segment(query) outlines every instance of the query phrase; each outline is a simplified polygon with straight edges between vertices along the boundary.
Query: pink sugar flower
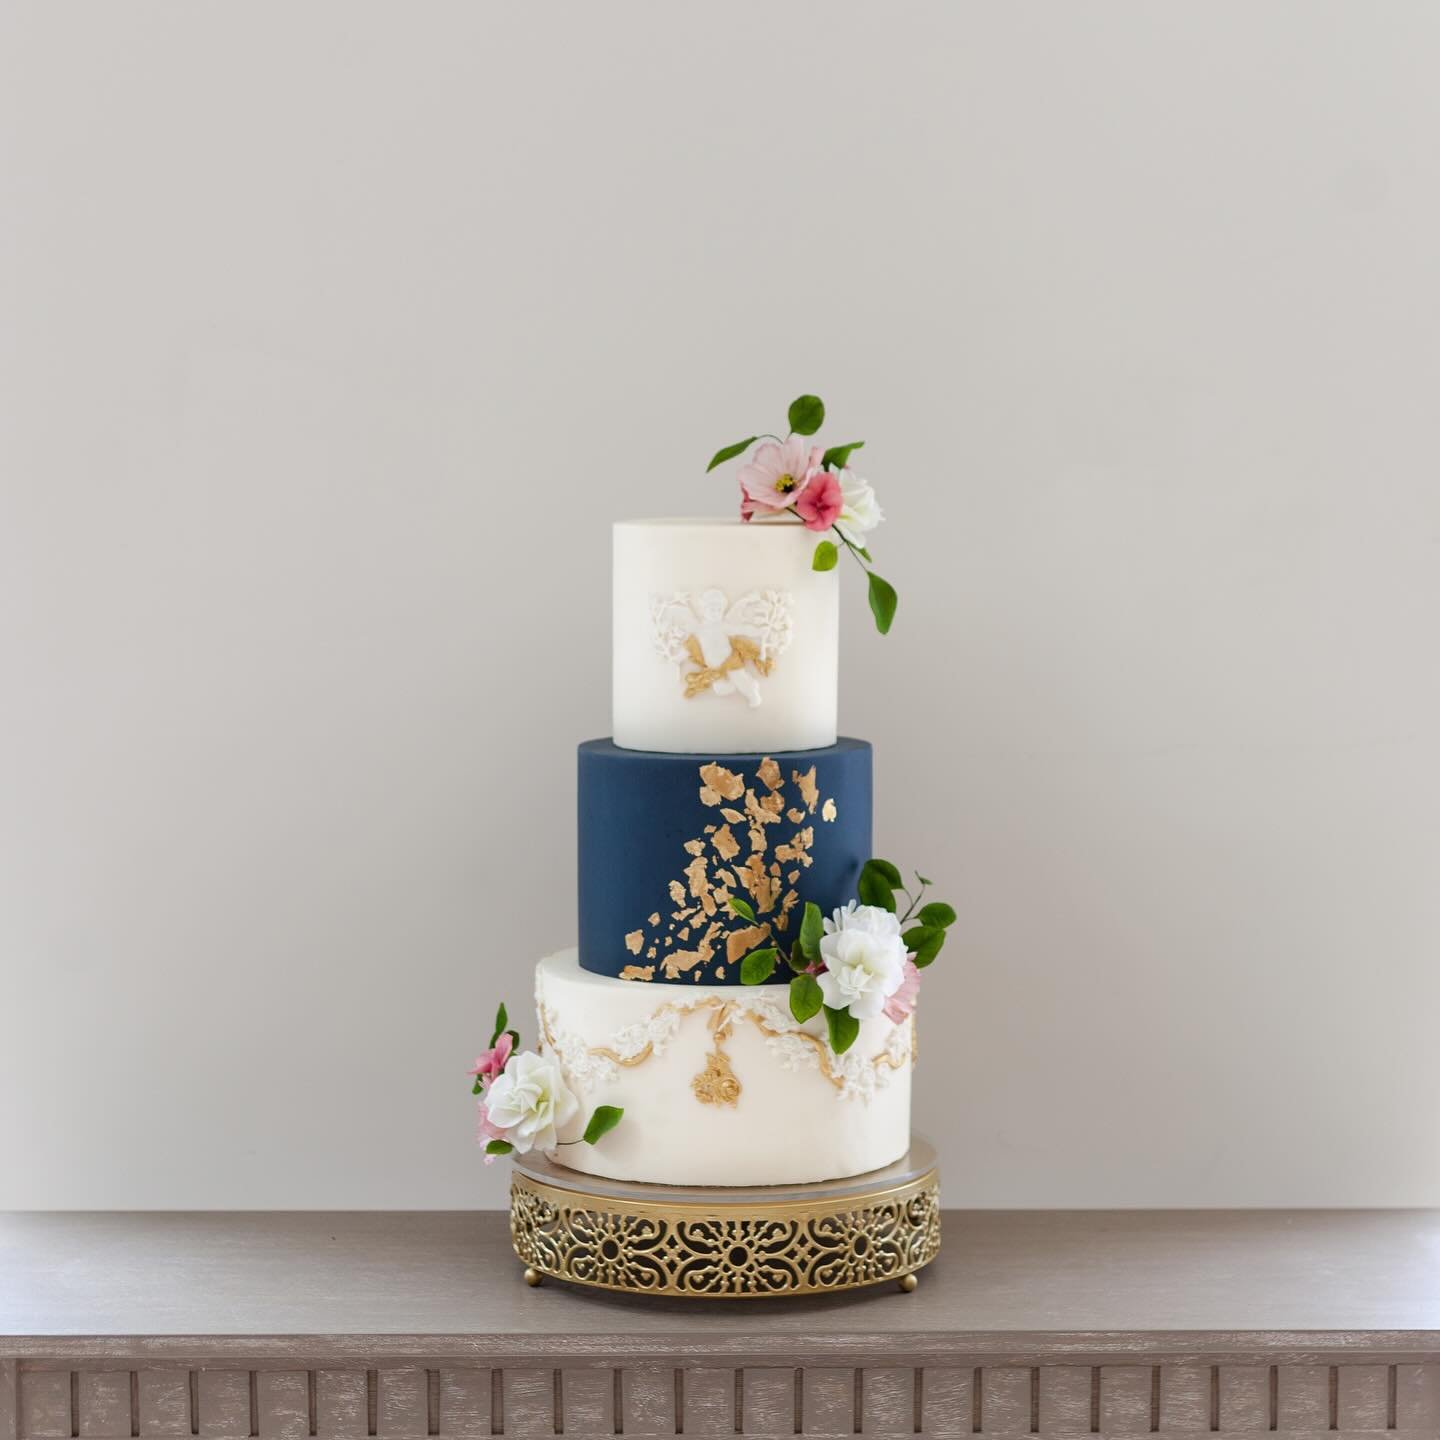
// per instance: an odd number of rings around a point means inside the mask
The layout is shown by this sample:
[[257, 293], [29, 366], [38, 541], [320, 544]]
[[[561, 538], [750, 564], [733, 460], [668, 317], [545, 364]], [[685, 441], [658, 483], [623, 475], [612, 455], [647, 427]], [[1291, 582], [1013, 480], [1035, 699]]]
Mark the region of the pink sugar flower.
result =
[[[491, 1121], [485, 1102], [481, 1100], [478, 1107], [478, 1115], [479, 1119], [477, 1141], [483, 1148], [490, 1140], [506, 1140], [506, 1133]], [[484, 1156], [486, 1165], [492, 1164], [497, 1157], [491, 1153]]]
[[888, 998], [883, 1009], [883, 1014], [893, 1022], [899, 1023], [911, 1015], [916, 1007], [920, 985], [920, 971], [911, 959], [907, 958], [904, 964], [903, 976], [900, 987]]
[[763, 444], [740, 471], [738, 477], [742, 493], [742, 519], [761, 511], [780, 512], [793, 506], [821, 468], [822, 447], [807, 445], [802, 437], [792, 436], [784, 442]]
[[795, 503], [795, 508], [808, 528], [814, 531], [825, 531], [832, 527], [844, 508], [844, 498], [838, 475], [828, 470], [822, 470], [815, 474]]
[[513, 1049], [513, 1037], [507, 1032], [503, 1032], [498, 1038], [493, 1048], [485, 1052], [477, 1058], [475, 1068], [467, 1073], [483, 1080], [494, 1080], [503, 1072]]

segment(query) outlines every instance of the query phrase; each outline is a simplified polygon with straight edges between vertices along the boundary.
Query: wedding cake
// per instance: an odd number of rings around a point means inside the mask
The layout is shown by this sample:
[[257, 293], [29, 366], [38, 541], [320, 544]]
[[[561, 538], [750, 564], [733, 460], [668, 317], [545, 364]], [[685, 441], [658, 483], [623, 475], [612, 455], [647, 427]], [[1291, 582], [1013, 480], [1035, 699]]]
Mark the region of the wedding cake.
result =
[[848, 550], [867, 573], [877, 628], [889, 631], [896, 593], [871, 570], [867, 538], [881, 517], [872, 491], [848, 463], [858, 443], [826, 449], [808, 442], [824, 415], [819, 400], [804, 396], [790, 408], [791, 435], [725, 447], [710, 466], [750, 453], [739, 474], [742, 513], [735, 519], [625, 521], [614, 525], [612, 735], [578, 747], [578, 945], [539, 961], [535, 986], [536, 1049], [525, 1053], [502, 1005], [490, 1046], [472, 1071], [487, 1154], [543, 1149], [564, 1167], [614, 1179], [692, 1186], [762, 1186], [838, 1179], [881, 1168], [907, 1153], [920, 969], [936, 957], [954, 913], [872, 853], [872, 749], [867, 741], [837, 735], [838, 558]]

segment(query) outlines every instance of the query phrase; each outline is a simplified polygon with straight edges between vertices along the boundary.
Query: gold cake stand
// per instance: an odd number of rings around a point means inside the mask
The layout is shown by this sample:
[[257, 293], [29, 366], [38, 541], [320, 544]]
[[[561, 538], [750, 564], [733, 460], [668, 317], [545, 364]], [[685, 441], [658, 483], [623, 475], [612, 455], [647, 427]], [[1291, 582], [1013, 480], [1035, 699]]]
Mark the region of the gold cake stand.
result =
[[667, 1186], [616, 1181], [577, 1172], [537, 1154], [514, 1157], [510, 1211], [512, 1240], [529, 1284], [538, 1285], [544, 1276], [619, 1292], [701, 1298], [739, 1298], [830, 1293], [893, 1280], [913, 1292], [919, 1270], [940, 1251], [939, 1186], [934, 1148], [915, 1137], [906, 1156], [891, 1166], [844, 1180], [804, 1185], [744, 1188]]

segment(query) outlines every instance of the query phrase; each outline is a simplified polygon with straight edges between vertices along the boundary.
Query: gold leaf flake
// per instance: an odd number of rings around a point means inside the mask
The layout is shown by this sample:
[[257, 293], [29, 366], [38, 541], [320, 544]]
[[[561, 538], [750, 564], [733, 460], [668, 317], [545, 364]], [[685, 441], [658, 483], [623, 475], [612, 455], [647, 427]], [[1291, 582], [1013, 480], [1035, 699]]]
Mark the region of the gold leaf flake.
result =
[[698, 857], [704, 854], [704, 842], [698, 839], [686, 841], [683, 847], [688, 854]]
[[693, 950], [676, 950], [664, 957], [663, 964], [667, 978], [678, 979], [685, 971], [694, 970], [693, 978], [698, 980], [702, 969], [710, 960], [714, 952], [714, 940], [723, 927], [718, 921], [712, 923]]
[[824, 803], [822, 809], [822, 819], [827, 822], [834, 822], [837, 816], [837, 809], [835, 800], [832, 798], [827, 798]]
[[669, 884], [669, 893], [672, 901], [678, 905], [683, 904], [686, 898], [686, 893], [683, 885], [678, 880], [672, 880]]
[[793, 885], [800, 879], [800, 871], [797, 869], [789, 872], [786, 877], [789, 884]]
[[625, 935], [625, 944], [632, 954], [639, 954], [644, 942], [643, 930], [637, 929]]
[[799, 900], [798, 893], [792, 889], [787, 891], [781, 903], [778, 923], [781, 930], [788, 929], [788, 917]]
[[714, 833], [712, 841], [717, 852], [726, 862], [739, 854], [740, 848], [739, 842], [735, 839], [729, 825], [722, 826]]
[[816, 767], [812, 764], [809, 770], [803, 773], [796, 771], [792, 771], [792, 778], [799, 787], [807, 808], [810, 813], [814, 812], [819, 799], [818, 787], [816, 781]]
[[716, 979], [723, 982], [725, 978], [726, 968], [724, 965], [719, 965], [716, 970]]
[[723, 868], [717, 867], [715, 874], [716, 881], [727, 887], [733, 887], [736, 883], [734, 876], [729, 870]]
[[707, 786], [703, 786], [699, 791], [699, 797], [702, 803], [707, 806], [713, 806], [718, 804], [721, 798], [717, 792]]
[[688, 882], [691, 896], [698, 900], [706, 915], [712, 915], [715, 910], [715, 903], [712, 892], [712, 887], [707, 874], [708, 860], [702, 855], [698, 855], [684, 871]]
[[620, 973], [620, 979], [626, 980], [651, 981], [653, 977], [655, 969], [653, 965], [642, 966], [638, 965], [626, 965]]
[[719, 798], [735, 801], [740, 799], [745, 790], [743, 777], [714, 762], [699, 767], [699, 775], [704, 787], [716, 795], [717, 800], [706, 800], [703, 790], [701, 796], [705, 804], [717, 804]]
[[804, 820], [807, 812], [799, 808], [791, 808], [786, 813], [786, 818], [793, 824], [800, 825]]
[[779, 861], [793, 861], [808, 867], [813, 864], [813, 857], [808, 853], [815, 837], [812, 827], [806, 827], [796, 833], [788, 843], [777, 845], [774, 854]]
[[645, 953], [646, 959], [653, 960], [656, 958], [657, 952], [657, 946], [653, 944], [647, 948]]
[[728, 823], [733, 824], [744, 823], [745, 818], [742, 812], [728, 807], [722, 809], [720, 813]]
[[769, 940], [771, 932], [770, 925], [766, 924], [748, 926], [729, 932], [726, 937], [726, 957], [728, 962], [733, 964], [754, 949], [763, 945]]
[[779, 790], [783, 782], [783, 778], [780, 766], [771, 757], [765, 757], [757, 768], [756, 774], [759, 780], [772, 792]]
[[751, 855], [744, 866], [737, 868], [737, 877], [746, 889], [757, 911], [764, 913], [773, 909], [779, 890], [779, 880], [767, 873], [763, 862], [758, 855]]
[[652, 927], [657, 926], [660, 922], [660, 916], [658, 912], [653, 912], [648, 918], [647, 923]]
[[683, 942], [689, 939], [689, 926], [687, 925], [680, 928], [675, 937]]

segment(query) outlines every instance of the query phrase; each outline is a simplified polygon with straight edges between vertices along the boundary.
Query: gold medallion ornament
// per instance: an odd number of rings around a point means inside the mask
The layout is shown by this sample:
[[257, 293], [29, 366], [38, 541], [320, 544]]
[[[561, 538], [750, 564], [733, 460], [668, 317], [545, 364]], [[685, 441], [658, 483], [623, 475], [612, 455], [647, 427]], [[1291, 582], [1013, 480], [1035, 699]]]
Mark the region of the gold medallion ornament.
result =
[[533, 1285], [544, 1276], [626, 1293], [724, 1299], [826, 1293], [891, 1281], [913, 1292], [917, 1273], [941, 1248], [938, 1176], [933, 1148], [917, 1139], [904, 1160], [866, 1176], [819, 1184], [743, 1189], [669, 1187], [610, 1181], [573, 1171], [537, 1155], [517, 1156], [512, 1174], [511, 1231], [514, 1249]]

